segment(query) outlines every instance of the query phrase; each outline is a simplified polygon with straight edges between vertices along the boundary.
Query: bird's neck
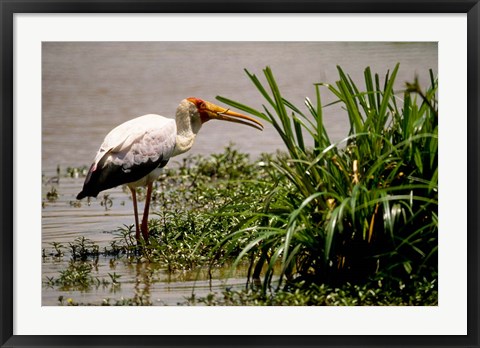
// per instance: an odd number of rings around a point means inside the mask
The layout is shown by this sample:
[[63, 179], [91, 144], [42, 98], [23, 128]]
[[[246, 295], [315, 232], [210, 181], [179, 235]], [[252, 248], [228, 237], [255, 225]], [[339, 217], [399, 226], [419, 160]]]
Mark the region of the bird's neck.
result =
[[192, 132], [188, 133], [181, 133], [177, 134], [176, 139], [176, 143], [174, 152], [174, 156], [187, 152], [193, 145], [195, 138], [195, 134]]
[[192, 122], [190, 114], [196, 110], [196, 109], [189, 110], [192, 106], [191, 103], [184, 103], [182, 102], [177, 109], [176, 116], [176, 126], [177, 130], [175, 152], [174, 150], [174, 155], [178, 155], [183, 153], [189, 150], [193, 145], [196, 135], [201, 127], [201, 123]]

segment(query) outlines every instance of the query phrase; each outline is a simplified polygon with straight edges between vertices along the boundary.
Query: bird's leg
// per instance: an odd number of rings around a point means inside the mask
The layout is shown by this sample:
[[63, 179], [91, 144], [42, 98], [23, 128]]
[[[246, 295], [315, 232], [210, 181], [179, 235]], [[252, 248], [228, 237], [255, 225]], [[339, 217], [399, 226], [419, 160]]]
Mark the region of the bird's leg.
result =
[[148, 226], [148, 218], [150, 202], [153, 188], [153, 183], [149, 183], [147, 186], [147, 192], [146, 196], [144, 212], [142, 222], [141, 228], [144, 241], [148, 243], [148, 233], [149, 235]]
[[131, 191], [133, 204], [134, 210], [135, 220], [136, 234], [135, 234], [137, 243], [137, 245], [140, 239], [140, 234], [139, 223], [138, 212], [136, 194], [136, 189], [131, 187], [129, 187]]

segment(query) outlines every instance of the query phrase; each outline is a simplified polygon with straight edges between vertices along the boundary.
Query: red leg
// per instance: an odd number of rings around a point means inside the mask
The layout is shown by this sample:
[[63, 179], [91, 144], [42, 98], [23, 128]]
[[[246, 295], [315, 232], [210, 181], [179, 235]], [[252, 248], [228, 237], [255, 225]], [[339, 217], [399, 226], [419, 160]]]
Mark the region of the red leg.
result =
[[142, 222], [141, 228], [144, 241], [148, 243], [148, 233], [149, 235], [148, 226], [148, 218], [150, 202], [153, 188], [153, 183], [149, 183], [147, 186], [147, 192], [146, 196], [144, 212]]
[[131, 191], [133, 203], [135, 219], [136, 234], [135, 234], [137, 242], [137, 245], [140, 239], [140, 232], [139, 225], [138, 210], [137, 205], [136, 192], [135, 188], [129, 187]]

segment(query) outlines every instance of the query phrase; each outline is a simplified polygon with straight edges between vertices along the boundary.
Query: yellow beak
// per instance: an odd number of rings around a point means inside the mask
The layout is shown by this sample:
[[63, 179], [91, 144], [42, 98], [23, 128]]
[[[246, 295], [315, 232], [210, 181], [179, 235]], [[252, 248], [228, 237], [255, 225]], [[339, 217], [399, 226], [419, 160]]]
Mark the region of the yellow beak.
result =
[[[263, 125], [258, 121], [250, 117], [230, 110], [216, 105], [212, 103], [194, 98], [188, 98], [196, 104], [202, 118], [202, 122], [206, 122], [210, 119], [214, 119], [237, 123], [238, 123], [250, 126], [263, 131]], [[195, 99], [195, 102], [192, 100]]]

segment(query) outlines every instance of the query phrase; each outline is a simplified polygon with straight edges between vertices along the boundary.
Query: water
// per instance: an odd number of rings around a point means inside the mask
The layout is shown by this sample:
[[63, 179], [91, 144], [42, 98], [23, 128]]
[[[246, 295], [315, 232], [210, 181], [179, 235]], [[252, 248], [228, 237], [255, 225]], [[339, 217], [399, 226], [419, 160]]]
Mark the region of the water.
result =
[[[406, 81], [411, 81], [418, 74], [421, 85], [428, 85], [428, 68], [437, 72], [437, 45], [433, 43], [301, 42], [257, 42], [151, 42], [79, 43], [47, 42], [42, 45], [42, 171], [44, 175], [43, 196], [53, 187], [57, 188], [60, 195], [58, 202], [46, 204], [42, 211], [42, 248], [50, 250], [52, 241], [66, 245], [78, 236], [84, 236], [101, 245], [108, 245], [117, 227], [134, 222], [130, 198], [118, 188], [107, 191], [114, 205], [107, 211], [95, 200], [89, 205], [73, 206], [76, 194], [80, 191], [83, 179], [61, 179], [59, 184], [47, 181], [56, 175], [56, 168], [76, 167], [90, 164], [106, 133], [118, 124], [134, 117], [153, 112], [172, 118], [177, 105], [183, 99], [192, 95], [215, 103], [215, 96], [221, 95], [261, 109], [263, 101], [243, 71], [244, 67], [262, 77], [262, 69], [268, 65], [272, 68], [284, 97], [301, 107], [305, 97], [315, 98], [313, 82], [335, 83], [338, 75], [335, 66], [340, 65], [356, 81], [361, 82], [366, 65], [382, 76], [397, 63], [401, 63], [396, 89], [401, 89]], [[230, 123], [211, 121], [203, 127], [190, 154], [220, 152], [231, 142], [254, 158], [262, 152], [273, 152], [284, 147], [272, 127], [267, 126], [263, 132]], [[115, 272], [122, 275], [122, 289], [98, 289], [88, 293], [75, 292], [70, 294], [49, 288], [43, 288], [43, 305], [57, 305], [58, 295], [73, 296], [80, 302], [97, 302], [103, 298], [133, 297], [139, 290], [134, 287], [145, 282], [145, 274], [150, 272], [145, 264], [139, 270], [129, 264], [115, 263]], [[153, 269], [147, 291], [154, 304], [175, 304], [183, 301], [186, 293], [191, 294], [191, 278], [186, 282], [173, 278], [162, 270]], [[346, 115], [337, 105], [324, 110], [324, 120], [332, 141], [341, 140], [348, 132]], [[54, 262], [50, 259], [43, 264], [43, 277], [58, 275], [58, 271], [65, 268], [65, 262]], [[96, 274], [101, 278], [112, 272], [110, 260], [101, 260]], [[210, 283], [198, 275], [196, 291], [205, 292]], [[236, 287], [245, 282], [242, 275], [231, 280]], [[328, 103], [334, 99], [323, 89], [323, 102]], [[225, 285], [217, 279], [213, 289], [220, 289]], [[170, 165], [182, 160], [180, 156], [171, 160]]]
[[[153, 264], [146, 262], [133, 263], [126, 260], [113, 257], [101, 256], [96, 260], [89, 261], [93, 266], [91, 274], [96, 279], [109, 281], [108, 285], [93, 286], [89, 291], [71, 290], [64, 290], [44, 285], [42, 293], [42, 305], [59, 305], [59, 295], [64, 297], [64, 304], [68, 297], [81, 304], [99, 304], [108, 299], [111, 305], [123, 299], [148, 301], [154, 305], [171, 305], [184, 304], [194, 294], [198, 297], [205, 296], [211, 292], [219, 292], [227, 287], [234, 289], [244, 289], [248, 270], [241, 268], [232, 274], [229, 267], [213, 269], [210, 277], [208, 270], [178, 271], [173, 274]], [[59, 197], [54, 202], [43, 198], [42, 219], [42, 246], [45, 256], [42, 260], [42, 279], [45, 283], [50, 278], [58, 278], [61, 271], [68, 268], [70, 257], [69, 245], [78, 237], [82, 236], [95, 242], [102, 251], [104, 247], [109, 247], [112, 241], [121, 238], [116, 228], [134, 223], [131, 199], [119, 187], [108, 191], [108, 197], [111, 201], [111, 205], [102, 205], [102, 195], [88, 203], [84, 200], [79, 202], [74, 199], [83, 183], [83, 178], [60, 177], [59, 181], [45, 178], [42, 188], [44, 198], [54, 187]], [[56, 257], [53, 242], [62, 244], [64, 253], [64, 257]], [[121, 287], [113, 286], [109, 273], [118, 275]], [[139, 202], [140, 210], [143, 211], [143, 202]]]

